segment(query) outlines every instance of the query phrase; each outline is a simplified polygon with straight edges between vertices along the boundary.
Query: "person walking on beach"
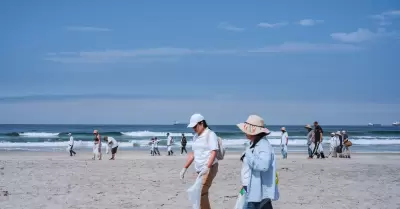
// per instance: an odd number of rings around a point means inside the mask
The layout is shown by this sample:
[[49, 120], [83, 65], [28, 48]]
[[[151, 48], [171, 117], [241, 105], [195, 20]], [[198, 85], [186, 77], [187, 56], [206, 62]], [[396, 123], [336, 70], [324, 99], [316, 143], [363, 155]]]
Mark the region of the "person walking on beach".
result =
[[99, 130], [94, 130], [93, 133], [95, 137], [94, 138], [95, 149], [97, 149], [97, 151], [93, 150], [95, 151], [94, 154], [95, 155], [93, 159], [94, 160], [97, 154], [99, 160], [102, 160], [101, 145], [102, 147], [101, 138], [101, 137], [98, 131]]
[[209, 198], [209, 190], [215, 177], [216, 177], [218, 171], [218, 167], [217, 150], [219, 150], [219, 146], [218, 139], [217, 135], [209, 128], [207, 123], [204, 117], [200, 114], [195, 114], [191, 116], [190, 121], [188, 128], [192, 128], [195, 133], [193, 140], [192, 148], [193, 152], [189, 153], [187, 161], [184, 166], [180, 173], [180, 179], [183, 179], [186, 172], [190, 165], [194, 162], [195, 171], [202, 179], [202, 185], [200, 203], [200, 209], [211, 209]]
[[117, 141], [116, 142], [115, 138], [107, 136], [104, 136], [103, 140], [107, 142], [107, 146], [110, 146], [111, 147], [111, 151], [112, 157], [108, 160], [115, 160], [115, 156], [117, 152], [118, 146], [119, 145]]
[[154, 154], [155, 155], [161, 156], [160, 155], [160, 151], [159, 153], [158, 145], [159, 141], [158, 141], [157, 137], [155, 137], [153, 142], [154, 146], [154, 152], [153, 150]]
[[173, 154], [172, 146], [173, 144], [173, 140], [172, 135], [171, 137], [169, 133], [167, 133], [167, 144], [168, 156], [172, 156]]
[[181, 154], [182, 156], [184, 150], [187, 155], [187, 151], [186, 148], [187, 142], [186, 138], [184, 134], [182, 134], [181, 143]]
[[305, 127], [307, 130], [308, 131], [307, 136], [307, 142], [308, 154], [308, 158], [311, 159], [312, 159], [313, 155], [313, 150], [311, 145], [315, 142], [313, 142], [314, 140], [314, 131], [313, 131], [311, 126], [307, 124]]
[[338, 143], [338, 138], [336, 134], [337, 133], [332, 132], [331, 134], [330, 143], [330, 152], [328, 156], [328, 157], [332, 155], [332, 157], [336, 158], [337, 157], [336, 148], [339, 144]]
[[281, 154], [282, 152], [283, 159], [287, 159], [287, 152], [288, 138], [288, 134], [285, 127], [282, 127], [281, 130], [282, 134], [281, 135], [281, 144], [280, 142], [281, 148]]
[[[324, 159], [325, 158], [322, 147], [323, 134], [323, 130], [320, 126], [316, 120], [314, 123], [314, 146], [313, 155], [319, 153], [322, 159]], [[317, 155], [317, 158], [319, 158], [319, 155]]]
[[272, 209], [272, 200], [279, 200], [279, 193], [277, 185], [276, 165], [276, 161], [273, 147], [265, 137], [271, 133], [264, 125], [264, 121], [260, 116], [254, 115], [250, 115], [244, 123], [236, 124], [239, 128], [246, 136], [246, 138], [250, 140], [250, 146], [245, 151], [241, 158], [242, 163], [241, 178], [246, 200], [243, 208], [250, 209]]
[[74, 143], [74, 139], [71, 133], [68, 133], [69, 138], [70, 136], [69, 141], [69, 149], [70, 155], [72, 158], [73, 154], [75, 157], [76, 153], [73, 149]]

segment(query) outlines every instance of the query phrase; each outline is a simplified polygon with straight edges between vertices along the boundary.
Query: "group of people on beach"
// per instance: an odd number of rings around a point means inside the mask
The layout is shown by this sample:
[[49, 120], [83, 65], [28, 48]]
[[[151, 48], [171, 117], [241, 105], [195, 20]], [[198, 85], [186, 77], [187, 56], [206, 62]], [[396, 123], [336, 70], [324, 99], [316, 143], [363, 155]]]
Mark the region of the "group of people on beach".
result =
[[333, 132], [331, 133], [330, 144], [330, 151], [329, 155], [332, 155], [332, 157], [347, 158], [351, 158], [350, 146], [351, 148], [352, 144], [352, 143], [349, 139], [347, 132], [344, 130], [340, 131]]
[[[324, 160], [325, 156], [322, 144], [323, 140], [323, 135], [324, 131], [316, 120], [314, 123], [314, 129], [309, 125], [304, 126], [308, 130], [307, 138], [307, 142], [309, 159], [311, 159], [315, 156]], [[345, 130], [342, 131], [332, 132], [331, 137], [329, 142], [330, 146], [330, 151], [328, 157], [332, 156], [336, 158], [338, 153], [340, 158], [350, 158], [350, 146], [352, 145], [348, 138], [348, 135]]]
[[[153, 137], [150, 141], [149, 143], [150, 149], [150, 155], [155, 156], [159, 156], [161, 155], [159, 149], [158, 150], [158, 145], [159, 141], [157, 137]], [[172, 147], [173, 149], [174, 140], [172, 136], [168, 133], [167, 134], [167, 148], [168, 156], [173, 156], [174, 153]], [[183, 152], [187, 153], [186, 144], [187, 146], [187, 140], [184, 134], [182, 134], [182, 137], [180, 142], [181, 144], [181, 154], [182, 156]]]
[[[93, 132], [94, 136], [93, 155], [92, 161], [93, 159], [94, 161], [97, 157], [98, 160], [102, 160], [102, 154], [101, 149], [102, 151], [102, 145], [100, 133], [99, 134], [98, 130], [94, 130]], [[107, 155], [110, 149], [111, 151], [112, 157], [108, 160], [115, 160], [115, 156], [117, 152], [118, 148], [118, 144], [119, 145], [116, 139], [112, 137], [108, 136], [104, 136], [103, 139], [107, 144], [106, 147], [106, 153]]]

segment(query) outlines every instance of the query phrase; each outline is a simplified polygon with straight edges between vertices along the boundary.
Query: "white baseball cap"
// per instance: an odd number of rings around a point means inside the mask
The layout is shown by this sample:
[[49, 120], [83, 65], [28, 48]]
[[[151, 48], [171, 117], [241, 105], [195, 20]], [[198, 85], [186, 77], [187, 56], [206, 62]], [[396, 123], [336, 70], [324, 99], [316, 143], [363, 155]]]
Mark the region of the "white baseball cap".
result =
[[190, 121], [187, 127], [189, 128], [193, 128], [194, 127], [200, 122], [204, 120], [205, 120], [203, 116], [201, 114], [195, 113], [197, 114], [193, 114], [190, 119]]

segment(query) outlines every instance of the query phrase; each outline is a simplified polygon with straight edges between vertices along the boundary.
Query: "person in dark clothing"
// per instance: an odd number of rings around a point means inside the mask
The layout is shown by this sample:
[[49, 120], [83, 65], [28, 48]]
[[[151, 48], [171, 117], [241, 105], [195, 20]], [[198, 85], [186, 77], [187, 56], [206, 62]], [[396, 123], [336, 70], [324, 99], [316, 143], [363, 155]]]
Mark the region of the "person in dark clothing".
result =
[[187, 155], [187, 151], [186, 148], [187, 142], [186, 138], [184, 134], [182, 134], [181, 145], [181, 154], [182, 156], [184, 150]]
[[[317, 159], [318, 158], [320, 153], [321, 158], [325, 158], [323, 151], [322, 144], [321, 145], [323, 138], [323, 130], [319, 125], [317, 121], [315, 121], [314, 124], [314, 131], [315, 147], [314, 145], [313, 155], [314, 155], [317, 154]], [[319, 152], [319, 154], [318, 155], [317, 153]]]

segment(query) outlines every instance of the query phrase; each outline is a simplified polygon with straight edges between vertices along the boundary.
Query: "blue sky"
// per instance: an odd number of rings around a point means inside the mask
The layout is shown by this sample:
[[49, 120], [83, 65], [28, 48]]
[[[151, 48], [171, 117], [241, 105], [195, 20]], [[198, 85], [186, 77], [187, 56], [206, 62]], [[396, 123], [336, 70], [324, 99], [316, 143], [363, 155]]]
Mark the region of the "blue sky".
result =
[[231, 124], [243, 120], [251, 113], [261, 114], [270, 124], [303, 124], [318, 120], [327, 124], [364, 124], [371, 122], [388, 124], [400, 119], [399, 67], [400, 37], [400, 2], [393, 0], [381, 1], [355, 0], [350, 2], [345, 0], [333, 1], [308, 0], [304, 1], [256, 1], [249, 3], [242, 1], [204, 1], [193, 3], [186, 1], [41, 1], [15, 1], [0, 1], [0, 22], [2, 29], [0, 36], [0, 123], [170, 123], [174, 120], [187, 120], [193, 112], [201, 112], [214, 123]]

